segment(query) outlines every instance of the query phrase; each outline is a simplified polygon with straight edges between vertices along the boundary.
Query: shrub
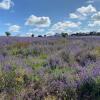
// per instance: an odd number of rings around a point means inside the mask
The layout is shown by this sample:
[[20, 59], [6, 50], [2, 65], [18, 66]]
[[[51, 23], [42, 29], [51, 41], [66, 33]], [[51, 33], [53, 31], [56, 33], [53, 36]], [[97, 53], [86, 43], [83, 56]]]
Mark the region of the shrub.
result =
[[53, 79], [49, 80], [48, 81], [47, 90], [49, 94], [57, 97], [57, 100], [76, 100], [76, 95], [75, 90], [72, 85], [71, 81], [68, 80], [66, 76], [60, 75], [57, 77], [53, 77]]
[[43, 100], [57, 100], [57, 97], [56, 96], [52, 96], [50, 95], [44, 98], [46, 99]]
[[[99, 88], [97, 88], [97, 85], [96, 82], [92, 78], [84, 79], [81, 84], [77, 87], [77, 95], [78, 95], [78, 98], [77, 98], [78, 100], [99, 100], [100, 99], [100, 87]], [[99, 90], [98, 90], [99, 89]], [[99, 99], [98, 98], [99, 98]]]
[[9, 32], [5, 32], [6, 36], [10, 36], [12, 34]]
[[19, 73], [23, 73], [22, 72], [18, 73], [18, 71], [16, 74], [16, 68], [12, 66], [12, 68], [8, 67], [7, 66], [5, 70], [2, 70], [2, 74], [0, 78], [0, 82], [1, 80], [0, 85], [0, 89], [1, 91], [6, 93], [5, 99], [6, 98], [10, 98], [7, 100], [11, 100], [14, 96], [19, 94], [23, 88], [24, 84], [23, 75]]
[[63, 66], [60, 58], [56, 57], [52, 57], [48, 58], [47, 64], [48, 62], [47, 66], [48, 66], [53, 70], [57, 68], [55, 67]]
[[87, 66], [88, 63], [91, 63], [96, 62], [96, 55], [92, 54], [88, 52], [81, 52], [76, 55], [76, 60], [79, 64], [80, 65], [83, 67]]
[[62, 37], [66, 38], [64, 37], [68, 36], [68, 33], [61, 33]]

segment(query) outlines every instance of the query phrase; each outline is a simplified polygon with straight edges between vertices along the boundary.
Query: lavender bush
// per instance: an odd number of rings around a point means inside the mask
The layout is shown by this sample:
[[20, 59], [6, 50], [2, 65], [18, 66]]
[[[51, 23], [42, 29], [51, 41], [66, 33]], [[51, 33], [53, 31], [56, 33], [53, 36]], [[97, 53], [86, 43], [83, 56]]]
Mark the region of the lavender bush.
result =
[[100, 100], [100, 37], [69, 37], [65, 38], [57, 37], [48, 37], [42, 38], [36, 37], [38, 38], [18, 37], [0, 37], [0, 100]]

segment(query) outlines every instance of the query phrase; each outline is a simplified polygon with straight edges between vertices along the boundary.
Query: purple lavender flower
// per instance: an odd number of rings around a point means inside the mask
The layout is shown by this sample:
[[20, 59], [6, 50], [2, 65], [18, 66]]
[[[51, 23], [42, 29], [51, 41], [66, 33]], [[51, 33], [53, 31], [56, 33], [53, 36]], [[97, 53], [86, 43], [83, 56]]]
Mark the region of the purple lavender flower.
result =
[[12, 66], [8, 64], [9, 65], [5, 65], [3, 68], [3, 71], [8, 72], [12, 70]]

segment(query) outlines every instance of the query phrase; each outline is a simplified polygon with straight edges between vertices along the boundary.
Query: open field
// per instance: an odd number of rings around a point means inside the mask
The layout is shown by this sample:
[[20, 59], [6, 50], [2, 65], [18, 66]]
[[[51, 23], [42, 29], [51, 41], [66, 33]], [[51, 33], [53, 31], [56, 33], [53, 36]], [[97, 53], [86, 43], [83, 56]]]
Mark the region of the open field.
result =
[[100, 100], [100, 37], [92, 36], [88, 36], [90, 37], [83, 36], [85, 37], [69, 37], [65, 38], [59, 37], [46, 37], [42, 38], [36, 37], [38, 38], [26, 37], [0, 37], [0, 100]]

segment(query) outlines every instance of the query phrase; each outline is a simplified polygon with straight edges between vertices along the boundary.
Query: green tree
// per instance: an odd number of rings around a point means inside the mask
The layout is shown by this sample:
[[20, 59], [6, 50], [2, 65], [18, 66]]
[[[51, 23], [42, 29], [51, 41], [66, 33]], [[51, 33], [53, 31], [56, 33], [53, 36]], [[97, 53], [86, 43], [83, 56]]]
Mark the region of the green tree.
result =
[[34, 37], [34, 34], [32, 34], [31, 37]]
[[68, 37], [68, 33], [61, 33], [61, 36], [65, 38], [67, 35]]
[[5, 32], [6, 36], [10, 36], [12, 34], [9, 32]]

